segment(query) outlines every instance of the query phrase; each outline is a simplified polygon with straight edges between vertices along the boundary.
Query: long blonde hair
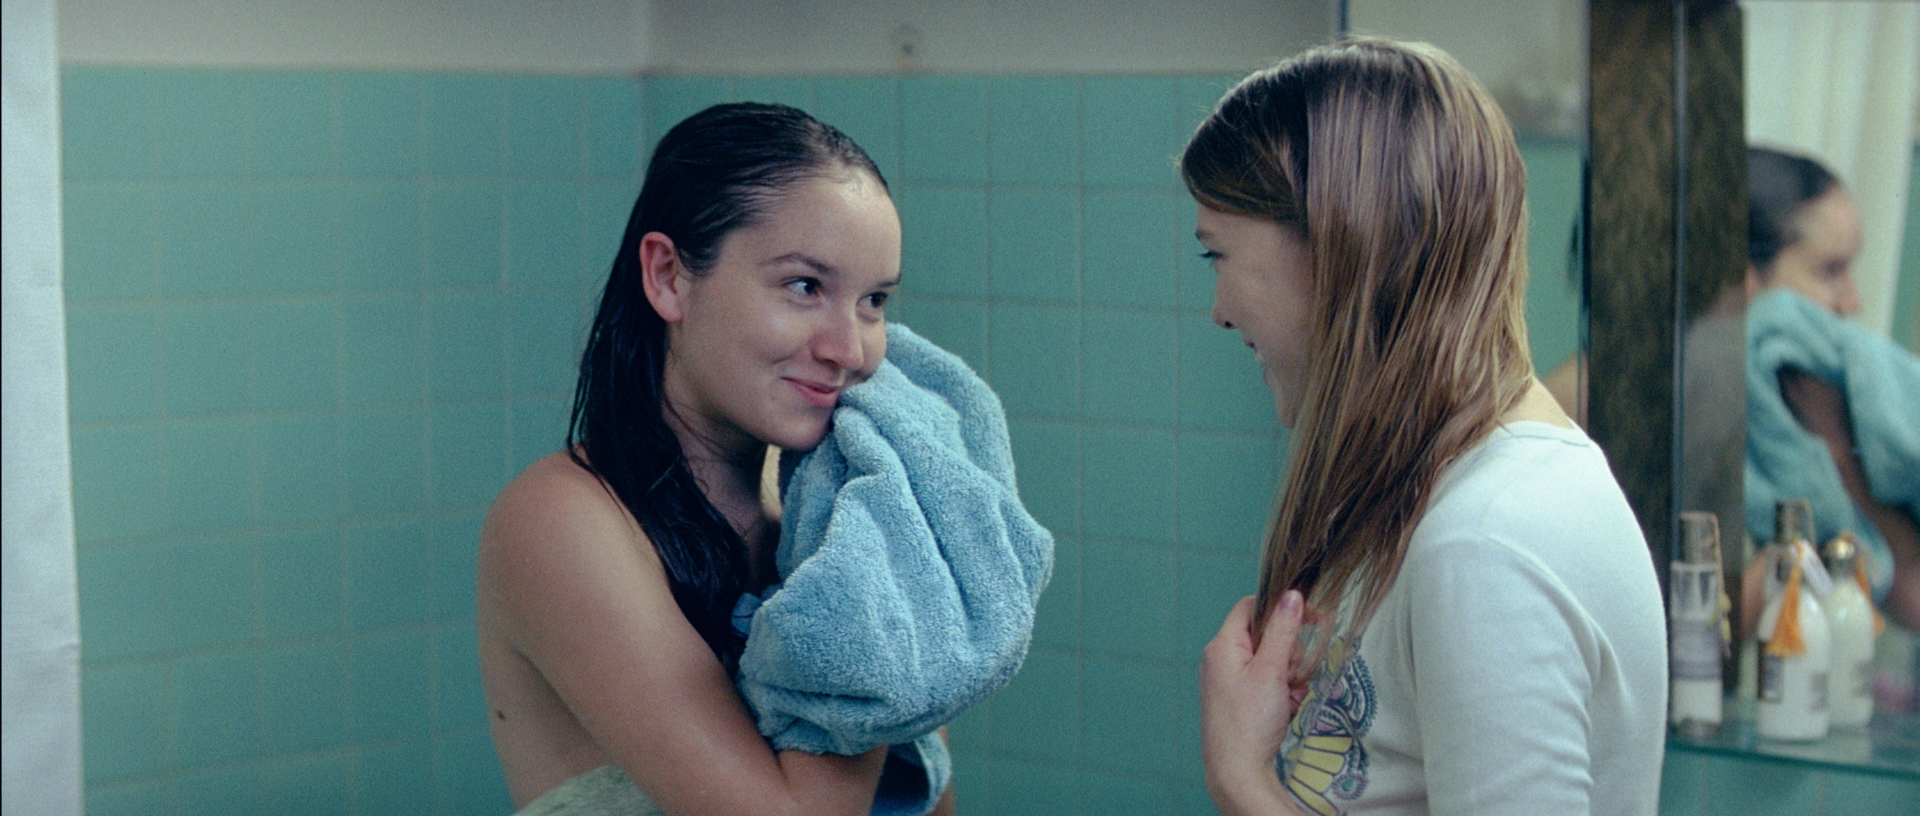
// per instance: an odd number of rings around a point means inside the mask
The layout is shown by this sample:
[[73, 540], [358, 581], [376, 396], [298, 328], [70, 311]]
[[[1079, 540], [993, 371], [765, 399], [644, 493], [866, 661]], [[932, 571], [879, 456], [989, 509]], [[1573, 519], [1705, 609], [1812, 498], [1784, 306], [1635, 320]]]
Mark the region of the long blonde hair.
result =
[[1304, 234], [1311, 252], [1313, 287], [1310, 361], [1284, 484], [1267, 536], [1254, 635], [1274, 601], [1289, 588], [1299, 588], [1323, 618], [1299, 667], [1309, 675], [1335, 636], [1357, 637], [1396, 577], [1413, 531], [1444, 469], [1497, 425], [1501, 415], [1518, 403], [1533, 377], [1525, 329], [1525, 173], [1510, 126], [1487, 90], [1450, 56], [1429, 45], [1368, 38], [1319, 47], [1249, 77], [1228, 93], [1193, 135], [1180, 162], [1191, 195], [1210, 209], [1274, 221]]

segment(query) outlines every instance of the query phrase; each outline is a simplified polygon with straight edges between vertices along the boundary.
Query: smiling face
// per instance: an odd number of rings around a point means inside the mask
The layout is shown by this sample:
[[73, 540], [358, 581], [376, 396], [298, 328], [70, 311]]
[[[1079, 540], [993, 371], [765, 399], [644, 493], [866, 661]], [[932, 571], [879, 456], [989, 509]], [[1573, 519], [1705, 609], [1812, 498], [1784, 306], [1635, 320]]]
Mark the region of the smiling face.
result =
[[1769, 287], [1777, 286], [1792, 289], [1839, 315], [1846, 316], [1858, 311], [1861, 304], [1850, 266], [1862, 245], [1862, 218], [1857, 206], [1844, 190], [1836, 186], [1803, 206], [1794, 217], [1799, 239], [1781, 249], [1766, 269], [1757, 271], [1759, 285]]
[[1304, 238], [1295, 230], [1272, 221], [1224, 212], [1198, 205], [1196, 235], [1217, 272], [1212, 320], [1224, 329], [1237, 330], [1246, 344], [1254, 349], [1264, 380], [1274, 395], [1277, 416], [1282, 425], [1291, 428], [1297, 416], [1308, 372], [1310, 330], [1308, 318], [1313, 306], [1311, 253]]
[[649, 296], [669, 326], [665, 383], [667, 400], [682, 427], [683, 445], [698, 445], [717, 455], [763, 443], [794, 450], [809, 450], [822, 440], [841, 390], [869, 378], [883, 359], [886, 347], [884, 305], [899, 280], [901, 233], [893, 203], [876, 179], [857, 172], [799, 181], [771, 203], [762, 219], [723, 238], [714, 266], [696, 277], [674, 260], [670, 287]]

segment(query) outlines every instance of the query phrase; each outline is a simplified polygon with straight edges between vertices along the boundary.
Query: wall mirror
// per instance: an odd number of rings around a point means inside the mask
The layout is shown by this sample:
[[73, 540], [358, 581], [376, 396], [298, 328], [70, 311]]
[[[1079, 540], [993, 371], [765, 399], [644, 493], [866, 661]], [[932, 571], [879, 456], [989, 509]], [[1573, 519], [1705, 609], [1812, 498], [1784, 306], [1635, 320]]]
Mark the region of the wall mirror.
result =
[[[1597, 0], [1515, 5], [1494, 0], [1448, 5], [1445, 13], [1383, 0], [1347, 0], [1342, 19], [1344, 30], [1431, 41], [1451, 51], [1493, 90], [1513, 120], [1528, 167], [1531, 216], [1529, 326], [1537, 371], [1603, 445], [1642, 522], [1657, 565], [1669, 562], [1679, 510], [1706, 509], [1720, 517], [1725, 572], [1737, 576], [1750, 554], [1742, 486], [1746, 438], [1745, 386], [1746, 142], [1751, 138], [1840, 155], [1842, 180], [1860, 176], [1881, 212], [1864, 212], [1870, 238], [1856, 263], [1863, 307], [1855, 320], [1912, 346], [1912, 284], [1899, 281], [1901, 234], [1914, 219], [1896, 211], [1911, 187], [1909, 163], [1917, 130], [1912, 110], [1889, 116], [1888, 88], [1856, 88], [1887, 72], [1886, 59], [1912, 51], [1912, 36], [1872, 47], [1890, 21], [1840, 23], [1831, 0], [1722, 2]], [[1678, 750], [1775, 759], [1909, 777], [1920, 773], [1912, 720], [1882, 717], [1872, 732], [1846, 732], [1813, 744], [1758, 740], [1751, 726], [1752, 671], [1730, 656], [1725, 674], [1748, 682], [1729, 686], [1728, 726], [1717, 740], [1676, 744]], [[1877, 148], [1857, 147], [1862, 129], [1885, 131]], [[1846, 3], [1846, 14], [1875, 19], [1868, 3]], [[1844, 95], [1832, 85], [1851, 81]]]
[[[1859, 216], [1858, 249], [1847, 272], [1853, 294], [1815, 299], [1863, 329], [1914, 350], [1913, 275], [1916, 236], [1911, 215], [1915, 146], [1920, 124], [1916, 111], [1920, 66], [1914, 43], [1920, 41], [1920, 10], [1906, 3], [1837, 3], [1826, 0], [1741, 0], [1740, 5], [1744, 131], [1748, 144], [1813, 158], [1834, 174]], [[1751, 750], [1764, 754], [1920, 776], [1920, 734], [1910, 702], [1902, 716], [1895, 687], [1911, 689], [1914, 658], [1913, 616], [1896, 612], [1893, 625], [1878, 639], [1874, 669], [1875, 717], [1866, 730], [1836, 728], [1825, 741], [1803, 745], [1784, 745], [1738, 733], [1723, 736], [1716, 746]], [[1766, 536], [1773, 490], [1746, 482], [1744, 525], [1733, 525], [1735, 536], [1744, 528], [1746, 541], [1728, 535], [1723, 523], [1723, 540], [1749, 546]], [[1898, 518], [1869, 520], [1877, 535], [1907, 553], [1915, 546], [1911, 514], [1894, 511]], [[1845, 510], [1816, 509], [1816, 538], [1824, 542], [1838, 529], [1854, 527]], [[1747, 429], [1749, 450], [1764, 444], [1769, 431], [1756, 421]], [[1709, 398], [1743, 404], [1766, 396], [1738, 391]], [[1795, 222], [1807, 226], [1800, 240], [1819, 239], [1813, 222], [1802, 217]], [[1695, 351], [1689, 334], [1687, 355], [1718, 355], [1711, 346]], [[1688, 485], [1708, 482], [1704, 474], [1682, 473]], [[1743, 666], [1741, 692], [1751, 686], [1751, 666]], [[1897, 609], [1903, 603], [1890, 597], [1882, 608]], [[1765, 287], [1788, 285], [1777, 274]], [[1860, 425], [1857, 433], [1873, 433], [1869, 424]], [[1765, 319], [1757, 312], [1748, 321]]]
[[[1747, 434], [1743, 376], [1745, 354], [1746, 144], [1769, 104], [1764, 94], [1828, 72], [1823, 59], [1807, 55], [1763, 80], [1755, 70], [1780, 54], [1778, 45], [1756, 45], [1746, 13], [1772, 14], [1774, 3], [1690, 2], [1654, 3], [1594, 0], [1591, 34], [1590, 180], [1588, 281], [1590, 381], [1587, 427], [1604, 447], [1643, 524], [1657, 564], [1667, 563], [1675, 540], [1674, 521], [1681, 510], [1704, 509], [1719, 515], [1725, 570], [1737, 576], [1748, 551], [1743, 478]], [[1752, 726], [1753, 669], [1730, 660], [1726, 721], [1712, 740], [1674, 740], [1673, 751], [1768, 758], [1816, 767], [1912, 778], [1920, 775], [1912, 715], [1883, 710], [1868, 729], [1840, 730], [1817, 742], [1789, 743], [1757, 738]], [[1885, 106], [1826, 107], [1829, 116], [1872, 114]], [[1782, 120], [1798, 123], [1812, 119], [1803, 100]], [[1912, 154], [1910, 123], [1894, 149]], [[1850, 56], [1866, 49], [1851, 45], [1829, 50]], [[1911, 74], [1911, 34], [1901, 41]], [[1907, 190], [1907, 174], [1883, 172]], [[1827, 20], [1831, 13], [1814, 9], [1813, 19]], [[1895, 637], [1897, 652], [1912, 641]], [[1871, 73], [1857, 67], [1835, 75]], [[1910, 678], [1911, 650], [1903, 658]], [[1897, 119], [1911, 123], [1911, 108]]]

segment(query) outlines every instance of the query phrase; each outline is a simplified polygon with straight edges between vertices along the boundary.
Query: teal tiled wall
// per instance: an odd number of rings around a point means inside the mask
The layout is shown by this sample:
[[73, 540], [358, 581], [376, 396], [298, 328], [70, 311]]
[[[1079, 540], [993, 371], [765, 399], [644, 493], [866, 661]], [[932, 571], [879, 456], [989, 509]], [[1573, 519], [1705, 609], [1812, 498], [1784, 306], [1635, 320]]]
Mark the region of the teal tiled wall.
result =
[[[471, 557], [480, 517], [493, 494], [523, 464], [558, 447], [577, 343], [636, 186], [643, 146], [685, 115], [717, 101], [752, 98], [800, 104], [851, 133], [889, 175], [905, 227], [905, 280], [894, 315], [972, 362], [1005, 397], [1024, 496], [1059, 538], [1058, 562], [1026, 668], [1004, 692], [953, 726], [961, 807], [970, 814], [1209, 813], [1201, 780], [1194, 681], [1198, 653], [1236, 597], [1252, 590], [1258, 542], [1285, 442], [1248, 352], [1208, 320], [1213, 278], [1191, 237], [1191, 207], [1171, 163], [1185, 136], [1232, 76], [902, 76], [597, 78], [319, 71], [169, 70], [74, 66], [64, 72], [67, 279], [89, 813], [504, 813], [508, 805], [486, 732], [475, 664]], [[1527, 144], [1535, 188], [1533, 340], [1543, 367], [1574, 347], [1564, 256], [1579, 159], [1570, 145]]]
[[504, 814], [510, 807], [487, 734], [475, 656], [472, 553], [486, 504], [519, 466], [558, 447], [570, 391], [569, 365], [601, 267], [617, 241], [638, 178], [642, 99], [639, 80], [318, 71], [168, 70], [74, 66], [63, 72], [66, 269], [88, 812], [95, 814]]

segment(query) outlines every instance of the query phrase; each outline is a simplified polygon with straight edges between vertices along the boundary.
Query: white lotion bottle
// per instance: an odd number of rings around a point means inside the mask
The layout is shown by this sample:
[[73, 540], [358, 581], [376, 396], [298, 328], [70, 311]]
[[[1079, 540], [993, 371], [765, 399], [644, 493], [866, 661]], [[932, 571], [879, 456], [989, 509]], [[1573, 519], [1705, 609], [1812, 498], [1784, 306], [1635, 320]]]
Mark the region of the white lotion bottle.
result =
[[[1793, 741], [1810, 741], [1825, 738], [1829, 729], [1828, 686], [1831, 667], [1831, 636], [1827, 619], [1813, 587], [1816, 572], [1824, 580], [1825, 573], [1806, 538], [1810, 517], [1806, 501], [1781, 501], [1776, 509], [1776, 536], [1772, 551], [1774, 574], [1781, 588], [1768, 601], [1759, 621], [1760, 648], [1756, 728], [1763, 738]], [[1789, 605], [1800, 635], [1798, 644], [1791, 644], [1780, 625]]]
[[1857, 543], [1843, 532], [1827, 543], [1824, 554], [1834, 583], [1833, 591], [1823, 603], [1832, 639], [1831, 670], [1829, 682], [1829, 710], [1832, 727], [1840, 728], [1862, 728], [1870, 721], [1873, 709], [1872, 680], [1875, 639], [1873, 607], [1855, 577], [1859, 554]]
[[1670, 564], [1669, 601], [1670, 687], [1670, 724], [1677, 733], [1696, 739], [1710, 738], [1717, 732], [1722, 721], [1724, 640], [1722, 634], [1724, 596], [1717, 517], [1709, 512], [1690, 511], [1681, 513], [1682, 546], [1680, 556]]

